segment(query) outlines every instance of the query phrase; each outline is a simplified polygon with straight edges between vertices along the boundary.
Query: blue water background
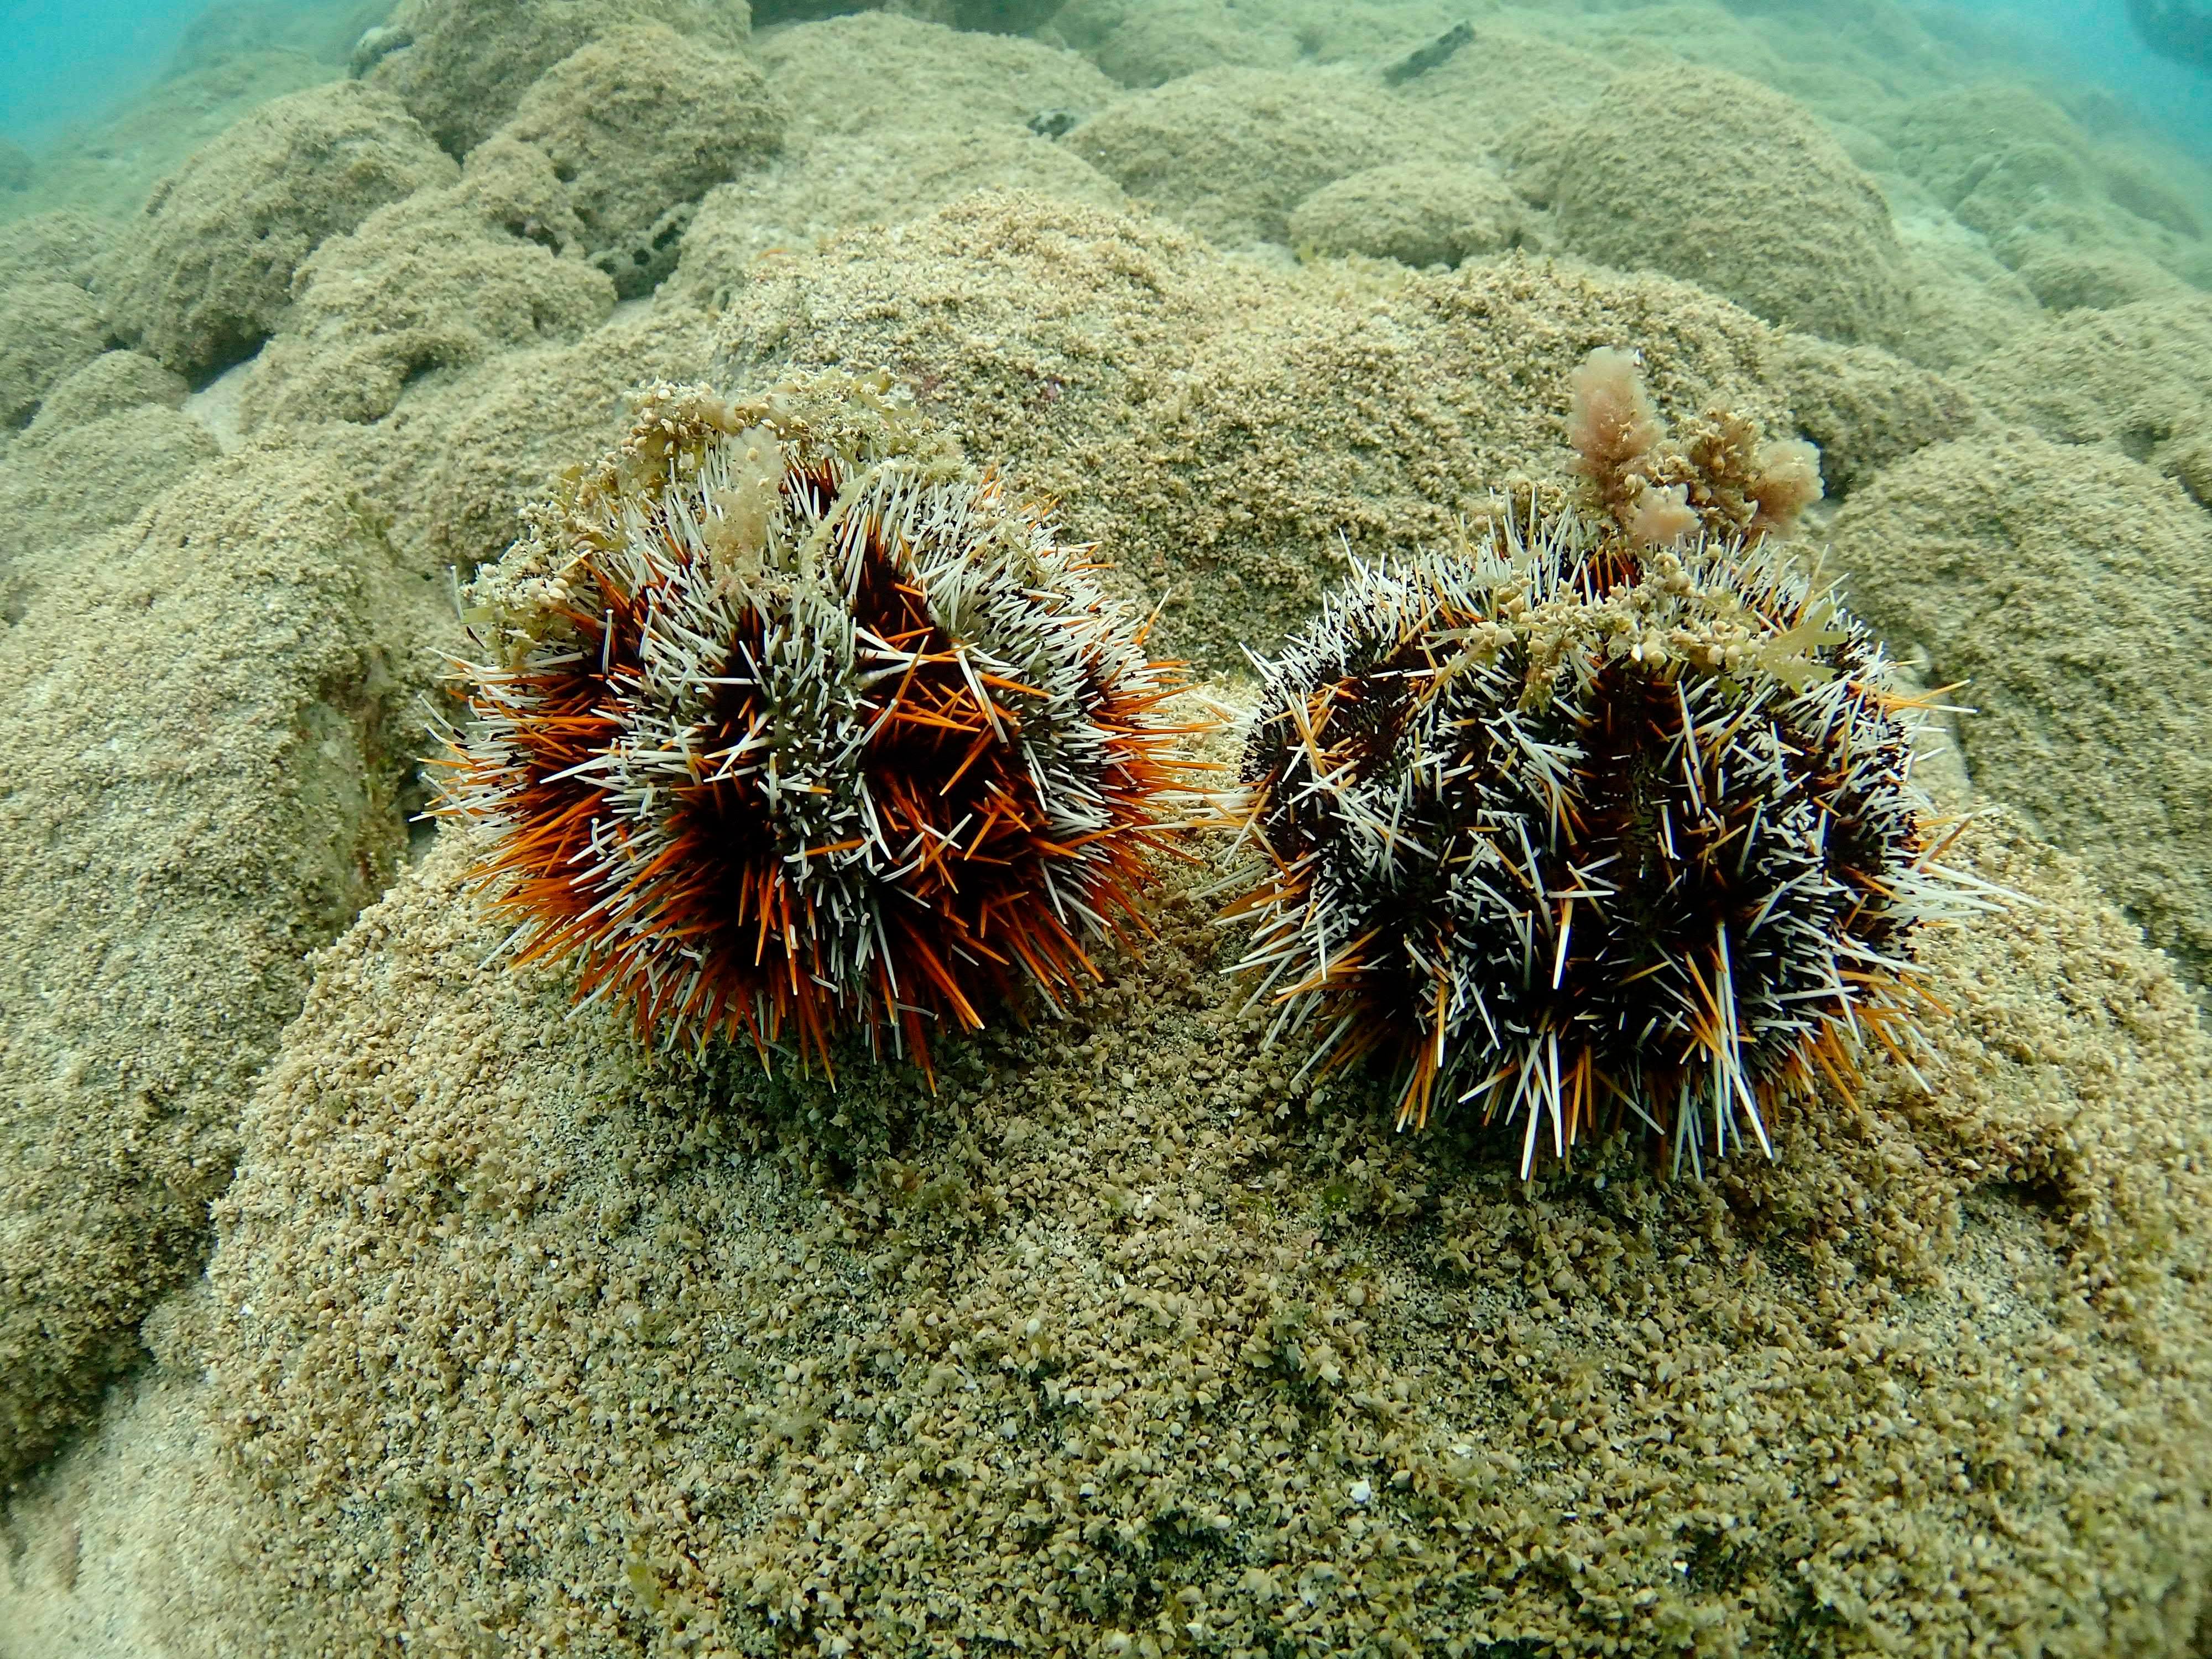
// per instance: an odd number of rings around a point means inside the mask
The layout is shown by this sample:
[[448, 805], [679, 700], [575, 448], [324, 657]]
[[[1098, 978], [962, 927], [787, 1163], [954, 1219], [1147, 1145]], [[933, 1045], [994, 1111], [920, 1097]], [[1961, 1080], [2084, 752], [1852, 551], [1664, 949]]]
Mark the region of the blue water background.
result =
[[143, 92], [168, 68], [187, 27], [206, 9], [205, 0], [18, 0], [0, 7], [0, 135], [36, 153], [72, 125], [97, 117]]
[[2212, 163], [2212, 76], [2157, 58], [2144, 46], [2129, 21], [2122, 0], [1949, 0], [1946, 8], [1916, 7], [1937, 17], [1946, 9], [1970, 16], [2012, 44], [2030, 63], [2064, 89], [2077, 93], [2099, 84], [2112, 92], [2136, 119]]
[[[75, 125], [92, 119], [142, 93], [169, 69], [185, 32], [208, 9], [205, 0], [15, 0], [0, 6], [0, 134], [36, 152]], [[2100, 82], [2138, 118], [2212, 161], [2212, 77], [2157, 58], [2143, 48], [2129, 26], [2123, 0], [1906, 0], [1941, 27], [1943, 13], [1965, 14], [2012, 46], [2048, 76], [2075, 92]], [[327, 10], [305, 3], [301, 11]]]

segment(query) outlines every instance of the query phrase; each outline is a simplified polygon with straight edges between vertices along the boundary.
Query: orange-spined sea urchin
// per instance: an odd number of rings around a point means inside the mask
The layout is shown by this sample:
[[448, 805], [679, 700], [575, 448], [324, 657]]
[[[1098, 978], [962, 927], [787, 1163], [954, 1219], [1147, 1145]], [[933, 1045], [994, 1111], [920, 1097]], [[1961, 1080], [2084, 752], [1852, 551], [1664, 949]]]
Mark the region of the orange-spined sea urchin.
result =
[[1335, 1062], [1377, 1051], [1400, 1067], [1400, 1124], [1425, 1122], [1437, 1103], [1462, 1101], [1517, 1123], [1524, 1175], [1540, 1146], [1561, 1158], [1586, 1127], [1626, 1114], [1667, 1139], [1677, 1167], [1767, 1136], [1769, 1106], [1827, 1079], [1848, 1086], [1860, 1036], [1903, 1055], [1926, 994], [1910, 951], [1916, 925], [1975, 902], [1969, 884], [1939, 864], [1945, 837], [1911, 777], [1917, 718], [1871, 635], [1771, 544], [1690, 517], [1679, 548], [1640, 543], [1634, 517], [1531, 501], [1468, 548], [1360, 569], [1264, 675], [1244, 763], [1251, 836], [1266, 857], [1257, 887], [1237, 909], [1255, 928], [1244, 967], [1280, 1006], [1279, 1028], [1315, 1028], [1316, 1055]]
[[483, 827], [484, 885], [517, 920], [514, 943], [524, 958], [574, 957], [585, 997], [626, 999], [646, 1031], [665, 1040], [740, 1035], [828, 1066], [835, 1036], [853, 1030], [927, 1064], [932, 1032], [981, 1025], [988, 1000], [1029, 983], [1053, 1000], [1080, 989], [1095, 940], [1129, 916], [1148, 849], [1170, 835], [1176, 733], [1158, 715], [1176, 678], [1144, 651], [1145, 630], [1097, 588], [1087, 557], [925, 430], [886, 383], [825, 375], [734, 405], [698, 389], [657, 388], [618, 453], [569, 483], [479, 588], [471, 621], [484, 660], [465, 670], [473, 722], [454, 739], [444, 811]]

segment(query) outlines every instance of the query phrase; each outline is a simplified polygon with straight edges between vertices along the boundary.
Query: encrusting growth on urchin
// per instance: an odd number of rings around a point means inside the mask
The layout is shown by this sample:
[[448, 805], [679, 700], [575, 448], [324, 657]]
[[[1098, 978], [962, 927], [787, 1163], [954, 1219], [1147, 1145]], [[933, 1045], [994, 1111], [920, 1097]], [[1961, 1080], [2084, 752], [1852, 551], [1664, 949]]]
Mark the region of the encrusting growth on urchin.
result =
[[1670, 442], [1643, 385], [1635, 357], [1617, 349], [1593, 351], [1571, 377], [1567, 436], [1577, 456], [1573, 470], [1589, 483], [1593, 506], [1635, 547], [1666, 547], [1700, 534], [1749, 539], [1788, 532], [1801, 513], [1822, 495], [1817, 449], [1802, 440], [1765, 441], [1754, 423], [1729, 411], [1712, 410], [1693, 424], [1686, 440]]
[[1091, 558], [927, 430], [888, 380], [829, 374], [732, 404], [701, 388], [653, 388], [621, 448], [532, 513], [525, 538], [475, 585], [468, 621], [483, 660], [462, 666], [473, 721], [453, 738], [441, 812], [482, 829], [481, 884], [518, 923], [510, 941], [523, 959], [574, 959], [584, 998], [627, 1000], [647, 1036], [684, 1042], [742, 1034], [767, 1053], [785, 1040], [827, 1070], [836, 1035], [852, 1030], [927, 1065], [933, 1033], [981, 1026], [988, 1002], [1028, 985], [1060, 1000], [1097, 974], [1089, 951], [1134, 912], [1149, 852], [1171, 841], [1182, 769], [1160, 706], [1180, 688], [1175, 665], [1149, 658], [1144, 626], [1099, 590]]
[[1909, 1063], [1929, 995], [1911, 953], [1917, 927], [1981, 905], [1988, 890], [1940, 862], [1953, 836], [1911, 779], [1922, 701], [1899, 690], [1878, 642], [1781, 550], [1778, 534], [1819, 488], [1807, 446], [1763, 445], [1751, 422], [1712, 415], [1686, 448], [1668, 448], [1628, 358], [1601, 353], [1577, 376], [1571, 428], [1589, 500], [1545, 507], [1533, 492], [1460, 547], [1356, 570], [1263, 676], [1243, 763], [1249, 843], [1261, 855], [1256, 886], [1231, 912], [1254, 929], [1243, 968], [1279, 1009], [1276, 1031], [1313, 1030], [1316, 1061], [1334, 1066], [1374, 1052], [1398, 1066], [1400, 1126], [1425, 1124], [1440, 1103], [1464, 1102], [1518, 1124], [1524, 1176], [1542, 1146], [1561, 1158], [1585, 1131], [1626, 1116], [1664, 1139], [1679, 1169], [1750, 1139], [1771, 1152], [1768, 1119], [1778, 1099], [1855, 1084], [1862, 1039]]

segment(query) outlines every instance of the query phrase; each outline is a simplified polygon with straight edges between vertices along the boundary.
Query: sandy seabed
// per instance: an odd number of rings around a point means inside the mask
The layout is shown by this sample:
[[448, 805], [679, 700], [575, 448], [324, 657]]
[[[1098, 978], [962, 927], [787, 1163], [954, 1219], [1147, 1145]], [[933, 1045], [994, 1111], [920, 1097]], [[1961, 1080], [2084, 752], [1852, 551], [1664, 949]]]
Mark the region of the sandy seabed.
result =
[[[0, 243], [0, 1656], [70, 1654], [2161, 1654], [2212, 1653], [2212, 1057], [2197, 987], [2212, 960], [2211, 177], [2109, 112], [1890, 7], [1474, 9], [1426, 5], [1080, 0], [992, 34], [975, 9], [775, 22], [727, 0], [409, 0], [337, 33], [222, 36], [114, 124], [30, 161]], [[1519, 1181], [1504, 1135], [1464, 1121], [1394, 1135], [1386, 1079], [1304, 1079], [1231, 981], [1206, 870], [1161, 869], [1148, 941], [1077, 1009], [947, 1046], [935, 1093], [903, 1067], [850, 1067], [835, 1091], [729, 1051], [653, 1054], [554, 969], [515, 970], [468, 892], [469, 836], [414, 823], [463, 579], [513, 539], [518, 507], [619, 437], [646, 381], [757, 389], [801, 369], [889, 368], [930, 419], [1104, 550], [1212, 709], [1249, 703], [1243, 647], [1267, 651], [1354, 559], [1443, 542], [1504, 488], [1563, 479], [1569, 375], [1597, 347], [1632, 349], [1670, 421], [1723, 404], [1818, 446], [1827, 495], [1804, 537], [1914, 672], [1976, 706], [1928, 775], [1947, 806], [1977, 809], [1970, 867], [2029, 901], [1929, 939], [1933, 1058], [1784, 1114], [1776, 1152], [1668, 1181], [1631, 1139]]]

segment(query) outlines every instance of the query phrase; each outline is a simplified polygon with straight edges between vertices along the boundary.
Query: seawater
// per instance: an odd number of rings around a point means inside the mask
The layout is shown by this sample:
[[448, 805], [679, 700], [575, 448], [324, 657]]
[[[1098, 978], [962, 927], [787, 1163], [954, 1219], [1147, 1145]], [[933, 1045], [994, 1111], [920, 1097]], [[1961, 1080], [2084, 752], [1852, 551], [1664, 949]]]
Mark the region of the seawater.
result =
[[[310, 52], [342, 73], [346, 46], [358, 31], [382, 20], [374, 0], [229, 0], [210, 7], [201, 0], [19, 0], [0, 8], [0, 136], [36, 154], [70, 131], [113, 114], [165, 77], [222, 52], [265, 42]], [[1991, 73], [2025, 68], [2081, 116], [2087, 103], [2124, 113], [2206, 160], [2212, 161], [2212, 74], [2168, 60], [2148, 49], [2130, 22], [2124, 0], [1906, 0], [1903, 8]], [[1810, 31], [1858, 6], [1886, 9], [1883, 0], [1847, 0], [1844, 7], [1799, 5], [1796, 0], [1735, 0], [1734, 9], [1747, 13], [1801, 11]], [[755, 8], [757, 23], [770, 23], [781, 10], [816, 16], [833, 8], [763, 1]], [[1563, 2], [1556, 9], [1576, 12], [1634, 9], [1632, 5]], [[2203, 30], [2212, 38], [2212, 0], [2197, 0]], [[1474, 3], [1466, 10], [1477, 21], [1496, 5]], [[1552, 9], [1540, 3], [1516, 9]]]
[[[1947, 17], [1970, 19], [1990, 36], [1992, 50], [2011, 49], [2076, 97], [2102, 89], [2142, 124], [2181, 143], [2202, 159], [2212, 160], [2212, 73], [2171, 60], [2151, 51], [2131, 22], [2125, 0], [1960, 0], [1954, 6], [1920, 8], [1939, 26]], [[2198, 3], [2195, 12], [2206, 56], [2212, 58], [2212, 5]]]
[[166, 76], [226, 49], [260, 43], [293, 46], [332, 60], [333, 74], [343, 68], [344, 23], [364, 12], [357, 28], [379, 21], [379, 7], [356, 0], [229, 0], [211, 6], [204, 0], [20, 0], [0, 8], [0, 136], [35, 153], [77, 127], [113, 114]]

